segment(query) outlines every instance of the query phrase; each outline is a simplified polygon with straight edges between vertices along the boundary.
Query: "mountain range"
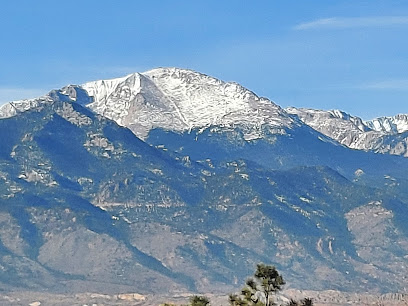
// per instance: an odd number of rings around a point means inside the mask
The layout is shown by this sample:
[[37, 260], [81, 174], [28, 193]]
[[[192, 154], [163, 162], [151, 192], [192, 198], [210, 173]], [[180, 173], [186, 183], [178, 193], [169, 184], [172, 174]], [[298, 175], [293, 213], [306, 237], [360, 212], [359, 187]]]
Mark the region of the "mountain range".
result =
[[354, 292], [406, 292], [408, 269], [408, 161], [407, 157], [408, 116], [383, 117], [369, 121], [341, 112], [291, 108], [284, 109], [236, 83], [225, 82], [194, 71], [176, 68], [160, 68], [142, 73], [137, 73], [116, 79], [91, 82], [81, 85], [70, 85], [39, 98], [7, 103], [0, 108], [0, 290], [26, 289], [76, 292], [81, 290], [111, 292], [131, 289], [142, 293], [173, 292], [209, 292], [228, 293], [240, 287], [258, 262], [274, 264], [283, 275], [289, 288], [317, 290], [331, 289]]

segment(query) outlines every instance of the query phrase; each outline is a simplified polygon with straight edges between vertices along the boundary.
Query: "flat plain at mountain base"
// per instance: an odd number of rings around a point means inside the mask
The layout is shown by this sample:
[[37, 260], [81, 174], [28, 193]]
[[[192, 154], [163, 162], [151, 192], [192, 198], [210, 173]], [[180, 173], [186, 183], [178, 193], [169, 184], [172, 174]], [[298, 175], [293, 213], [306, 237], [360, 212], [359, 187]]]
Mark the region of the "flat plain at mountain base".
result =
[[[88, 293], [64, 294], [24, 291], [13, 292], [0, 294], [0, 304], [6, 306], [13, 305], [48, 306], [58, 305], [61, 306], [70, 306], [74, 305], [89, 306], [117, 306], [121, 305], [126, 306], [134, 305], [147, 306], [159, 305], [163, 303], [173, 303], [179, 305], [188, 303], [189, 299], [193, 294], [191, 293], [183, 293], [171, 295], [143, 295], [136, 293], [105, 294], [101, 293]], [[291, 298], [299, 300], [305, 297], [309, 297], [313, 299], [315, 306], [326, 306], [333, 305], [337, 306], [356, 305], [390, 305], [394, 306], [401, 305], [408, 305], [408, 295], [398, 293], [378, 294], [348, 293], [333, 290], [319, 291], [303, 291], [292, 289], [284, 290], [278, 298], [278, 303], [284, 305]], [[211, 305], [220, 306], [225, 306], [229, 305], [227, 296], [216, 295], [212, 294], [205, 294], [211, 300]]]

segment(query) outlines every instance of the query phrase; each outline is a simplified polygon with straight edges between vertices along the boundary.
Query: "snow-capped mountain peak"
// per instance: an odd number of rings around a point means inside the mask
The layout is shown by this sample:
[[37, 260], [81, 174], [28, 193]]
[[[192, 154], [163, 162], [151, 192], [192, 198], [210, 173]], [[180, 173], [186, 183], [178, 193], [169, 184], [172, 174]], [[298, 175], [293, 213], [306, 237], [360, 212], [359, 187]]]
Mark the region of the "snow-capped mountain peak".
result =
[[398, 114], [398, 115], [391, 117], [381, 117], [377, 118], [367, 121], [364, 122], [367, 126], [373, 130], [380, 132], [384, 132], [396, 134], [397, 133], [402, 133], [406, 131], [408, 131], [408, 115], [406, 114]]
[[268, 131], [273, 133], [284, 134], [287, 128], [301, 124], [299, 120], [295, 120], [277, 105], [268, 99], [259, 97], [253, 92], [234, 82], [225, 82], [215, 78], [192, 70], [176, 68], [158, 68], [142, 73], [135, 73], [119, 78], [89, 82], [80, 86], [70, 85], [58, 90], [51, 91], [48, 95], [35, 99], [12, 102], [0, 107], [0, 118], [12, 117], [18, 113], [33, 109], [38, 109], [57, 100], [75, 102], [86, 106], [95, 112], [115, 121], [119, 124], [129, 128], [140, 138], [145, 138], [151, 129], [158, 128], [180, 132], [188, 131], [196, 128], [201, 129], [211, 126], [220, 126], [224, 128], [232, 128], [240, 126], [246, 140], [260, 138], [263, 134], [263, 127], [268, 126]]
[[251, 91], [234, 82], [225, 82], [209, 76], [191, 70], [175, 68], [158, 68], [142, 73], [132, 74], [122, 78], [92, 82], [81, 85], [95, 101], [87, 106], [97, 112], [129, 128], [137, 135], [142, 138], [146, 137], [150, 130], [157, 127], [177, 131], [183, 131], [215, 125], [230, 127], [238, 125], [246, 127], [246, 139], [260, 138], [261, 134], [260, 127], [266, 124], [283, 132], [284, 128], [289, 127], [295, 123], [281, 108], [269, 100], [259, 97]]

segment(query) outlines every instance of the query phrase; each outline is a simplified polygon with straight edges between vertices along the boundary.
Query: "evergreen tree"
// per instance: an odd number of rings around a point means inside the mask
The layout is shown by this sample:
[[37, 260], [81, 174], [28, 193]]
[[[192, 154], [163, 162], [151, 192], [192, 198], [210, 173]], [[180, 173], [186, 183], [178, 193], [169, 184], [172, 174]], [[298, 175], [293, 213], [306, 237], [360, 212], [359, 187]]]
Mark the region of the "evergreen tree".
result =
[[[272, 295], [279, 291], [285, 283], [282, 277], [278, 272], [274, 266], [262, 264], [258, 264], [255, 272], [254, 277], [247, 280], [246, 285], [241, 291], [241, 295], [230, 295], [229, 298], [230, 305], [235, 306], [269, 306], [274, 305]], [[264, 302], [262, 301], [262, 297], [264, 298]]]
[[262, 264], [257, 264], [257, 269], [254, 275], [256, 279], [260, 284], [261, 290], [265, 296], [266, 302], [266, 306], [269, 306], [273, 304], [272, 302], [271, 295], [274, 294], [281, 289], [285, 282], [274, 266]]

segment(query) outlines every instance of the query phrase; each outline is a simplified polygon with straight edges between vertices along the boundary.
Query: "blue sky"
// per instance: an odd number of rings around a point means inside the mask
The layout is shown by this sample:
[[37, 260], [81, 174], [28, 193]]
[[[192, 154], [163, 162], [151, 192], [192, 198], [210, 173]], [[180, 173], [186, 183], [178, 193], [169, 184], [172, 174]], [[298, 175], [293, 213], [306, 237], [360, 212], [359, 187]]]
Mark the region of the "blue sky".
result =
[[78, 84], [97, 79], [118, 77], [133, 72], [141, 72], [160, 66], [174, 66], [193, 69], [225, 80], [238, 82], [261, 96], [266, 96], [283, 107], [290, 106], [326, 109], [341, 109], [367, 119], [379, 116], [408, 112], [408, 2], [391, 0], [310, 1], [296, 0], [223, 1], [111, 0], [30, 1], [15, 0], [3, 2], [0, 12], [0, 104], [10, 100], [37, 96], [68, 84]]

